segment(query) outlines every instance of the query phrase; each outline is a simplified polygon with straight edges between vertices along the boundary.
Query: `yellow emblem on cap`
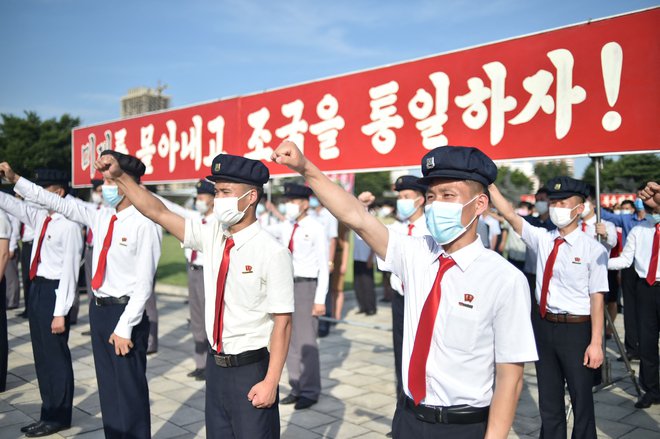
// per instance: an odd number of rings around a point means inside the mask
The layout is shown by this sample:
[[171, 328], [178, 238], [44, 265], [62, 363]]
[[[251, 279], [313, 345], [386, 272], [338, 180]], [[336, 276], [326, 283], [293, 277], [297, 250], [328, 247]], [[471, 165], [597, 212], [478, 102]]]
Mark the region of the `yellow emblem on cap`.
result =
[[221, 167], [221, 163], [216, 163], [214, 167], [214, 171], [212, 172], [219, 172]]
[[561, 183], [557, 183], [556, 185], [555, 183], [554, 190], [560, 190], [561, 188]]

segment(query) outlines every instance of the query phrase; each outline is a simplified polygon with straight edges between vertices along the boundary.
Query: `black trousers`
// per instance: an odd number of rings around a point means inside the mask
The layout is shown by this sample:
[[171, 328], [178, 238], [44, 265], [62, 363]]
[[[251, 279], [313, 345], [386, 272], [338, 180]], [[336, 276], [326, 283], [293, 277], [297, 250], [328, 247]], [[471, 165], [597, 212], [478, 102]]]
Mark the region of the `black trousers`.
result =
[[[471, 424], [454, 424], [430, 423], [417, 419], [414, 413], [405, 407], [397, 408], [393, 421], [393, 426], [392, 435], [393, 439], [408, 439], [412, 438], [419, 439], [483, 439], [487, 428], [487, 422]], [[397, 406], [403, 405], [398, 402]]]
[[29, 274], [30, 268], [30, 264], [31, 254], [33, 242], [31, 241], [29, 242], [23, 242], [21, 248], [20, 256], [21, 266], [21, 274], [23, 285], [25, 308], [25, 312], [29, 314], [29, 297], [31, 282]]
[[391, 307], [392, 313], [392, 328], [393, 346], [395, 365], [396, 381], [397, 397], [401, 396], [403, 392], [402, 387], [402, 348], [404, 324], [404, 297], [395, 291], [392, 297]]
[[70, 328], [68, 315], [65, 319], [65, 331], [61, 334], [52, 334], [51, 327], [56, 298], [55, 290], [59, 284], [59, 280], [50, 280], [37, 277], [33, 281], [31, 285], [29, 308], [29, 323], [36, 373], [42, 402], [40, 420], [63, 426], [71, 425], [73, 395], [74, 391], [74, 381], [71, 355], [68, 345], [69, 332]]
[[637, 281], [639, 278], [633, 266], [621, 270], [621, 285], [624, 309], [624, 330], [625, 334], [624, 339], [625, 350], [629, 356], [639, 356], [639, 323], [637, 313], [638, 306], [637, 301], [638, 294], [637, 291]]
[[134, 345], [129, 354], [125, 356], [117, 356], [113, 347], [108, 341], [126, 305], [99, 306], [92, 302], [90, 306], [90, 319], [93, 353], [97, 378], [103, 425], [106, 438], [138, 439], [151, 437], [151, 425], [149, 399], [149, 393], [146, 376], [146, 354], [149, 331], [149, 322], [145, 312], [140, 323], [133, 328], [131, 339]]
[[595, 378], [595, 371], [583, 366], [584, 353], [591, 340], [591, 323], [553, 323], [540, 318], [538, 311], [532, 314], [532, 320], [539, 359], [536, 363], [536, 368], [539, 396], [539, 406], [542, 423], [540, 439], [565, 439], [567, 435], [565, 396], [565, 384], [567, 384], [575, 416], [572, 439], [596, 439], [595, 416], [592, 389]]
[[8, 367], [8, 334], [7, 325], [6, 302], [6, 282], [4, 276], [0, 282], [0, 392], [4, 392], [6, 389], [6, 383]]
[[654, 399], [660, 399], [659, 352], [658, 346], [660, 325], [660, 286], [649, 286], [645, 279], [638, 278], [637, 283], [637, 316], [639, 320], [639, 344], [640, 366], [640, 384], [644, 391], [650, 394]]
[[269, 356], [258, 362], [244, 366], [224, 368], [217, 366], [213, 355], [208, 355], [206, 369], [206, 397], [205, 404], [206, 434], [207, 438], [230, 439], [275, 439], [280, 437], [279, 396], [270, 408], [264, 409], [256, 409], [247, 398], [248, 393], [253, 386], [264, 379], [268, 368]]
[[368, 313], [376, 313], [376, 301], [373, 268], [367, 268], [367, 263], [360, 261], [354, 261], [354, 288], [360, 311]]

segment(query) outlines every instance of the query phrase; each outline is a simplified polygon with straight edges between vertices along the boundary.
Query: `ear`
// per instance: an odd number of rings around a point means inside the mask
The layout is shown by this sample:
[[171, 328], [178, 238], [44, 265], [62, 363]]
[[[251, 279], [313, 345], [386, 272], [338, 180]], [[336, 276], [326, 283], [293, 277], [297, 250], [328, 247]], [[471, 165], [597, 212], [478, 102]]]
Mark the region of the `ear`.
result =
[[475, 213], [476, 215], [480, 215], [484, 213], [488, 208], [489, 204], [489, 199], [487, 195], [483, 193], [479, 194], [474, 202], [475, 206]]

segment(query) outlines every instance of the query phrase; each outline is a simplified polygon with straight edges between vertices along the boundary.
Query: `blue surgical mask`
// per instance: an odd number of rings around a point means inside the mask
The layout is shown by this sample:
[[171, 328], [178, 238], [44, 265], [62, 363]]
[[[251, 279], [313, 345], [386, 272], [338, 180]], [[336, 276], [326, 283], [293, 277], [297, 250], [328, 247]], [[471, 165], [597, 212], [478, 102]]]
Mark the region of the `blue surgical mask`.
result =
[[123, 200], [124, 196], [118, 194], [118, 186], [114, 185], [102, 185], [102, 196], [104, 200], [110, 207], [114, 208]]
[[640, 198], [636, 198], [638, 199], [635, 199], [634, 204], [636, 210], [640, 211], [644, 210], [644, 206], [643, 202]]
[[315, 197], [310, 197], [309, 202], [309, 206], [312, 208], [316, 208], [320, 206], [319, 200]]
[[650, 215], [650, 219], [651, 223], [656, 224], [660, 223], [660, 214], [656, 213]]
[[428, 230], [433, 237], [440, 245], [444, 245], [457, 239], [467, 230], [477, 217], [476, 215], [466, 226], [462, 226], [462, 212], [463, 208], [474, 201], [479, 196], [476, 196], [472, 199], [464, 204], [435, 201], [425, 207], [426, 222]]
[[396, 205], [397, 211], [397, 215], [400, 220], [407, 220], [411, 216], [412, 216], [417, 209], [417, 206], [415, 206], [415, 203], [419, 198], [415, 199], [398, 199]]

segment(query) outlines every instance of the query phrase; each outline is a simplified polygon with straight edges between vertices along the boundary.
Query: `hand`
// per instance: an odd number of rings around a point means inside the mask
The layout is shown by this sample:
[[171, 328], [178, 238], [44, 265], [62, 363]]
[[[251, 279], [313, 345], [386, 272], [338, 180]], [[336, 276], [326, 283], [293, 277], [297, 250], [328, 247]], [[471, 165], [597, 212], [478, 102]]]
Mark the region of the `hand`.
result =
[[123, 170], [120, 167], [115, 157], [111, 154], [107, 154], [102, 156], [96, 161], [94, 165], [97, 170], [102, 174], [105, 179], [113, 180], [119, 178], [123, 174]]
[[334, 270], [335, 266], [333, 261], [329, 261], [329, 273], [332, 274]]
[[254, 407], [257, 408], [262, 409], [271, 407], [274, 403], [276, 399], [277, 387], [277, 383], [273, 384], [264, 380], [263, 380], [252, 387], [248, 393], [247, 397]]
[[4, 162], [0, 163], [0, 178], [4, 178], [9, 181], [9, 182], [14, 184], [19, 180], [20, 176], [14, 172], [10, 166], [7, 162]]
[[371, 192], [367, 191], [360, 193], [357, 198], [365, 207], [368, 207], [374, 203], [376, 198]]
[[312, 316], [316, 316], [316, 317], [325, 315], [326, 311], [326, 309], [325, 304], [314, 304], [313, 307], [312, 312]]
[[285, 140], [276, 148], [271, 157], [273, 161], [279, 164], [284, 165], [297, 172], [303, 174], [307, 160], [303, 154], [293, 142]]
[[116, 355], [120, 356], [124, 356], [129, 354], [130, 350], [134, 345], [130, 339], [123, 338], [113, 333], [109, 339], [109, 343], [114, 345]]
[[605, 224], [601, 222], [600, 222], [596, 224], [595, 228], [596, 234], [602, 236], [603, 238], [607, 238], [607, 232]]
[[642, 190], [638, 192], [638, 196], [650, 207], [654, 209], [660, 204], [660, 184], [653, 182], [648, 182], [646, 186]]
[[587, 348], [585, 352], [584, 357], [583, 365], [589, 368], [596, 369], [602, 365], [604, 357], [603, 353], [602, 344], [597, 344], [591, 343]]
[[51, 325], [51, 330], [52, 334], [61, 334], [65, 332], [65, 317], [63, 316], [54, 316]]

